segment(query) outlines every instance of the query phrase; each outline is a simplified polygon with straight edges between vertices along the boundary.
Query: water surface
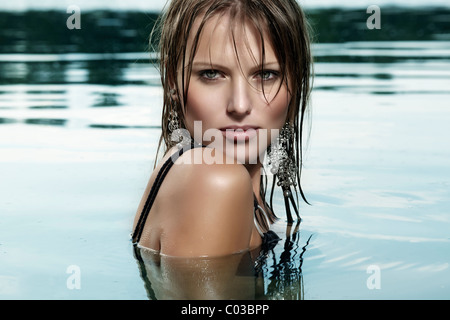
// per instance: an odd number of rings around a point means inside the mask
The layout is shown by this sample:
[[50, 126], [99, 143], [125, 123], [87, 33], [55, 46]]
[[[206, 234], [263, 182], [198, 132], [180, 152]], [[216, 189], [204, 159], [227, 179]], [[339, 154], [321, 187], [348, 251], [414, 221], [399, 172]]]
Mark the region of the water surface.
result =
[[[302, 219], [298, 231], [287, 238], [281, 195], [277, 193], [275, 207], [281, 218], [274, 228], [283, 240], [268, 255], [264, 277], [266, 294], [272, 292], [268, 285], [277, 281], [277, 265], [285, 251], [291, 255], [287, 261], [301, 283], [301, 291], [297, 298], [308, 299], [448, 299], [450, 295], [450, 169], [449, 160], [450, 43], [441, 37], [435, 39], [370, 41], [363, 39], [341, 42], [321, 42], [314, 45], [316, 79], [312, 100], [312, 130], [305, 161], [304, 188], [311, 205], [300, 205]], [[48, 53], [11, 50], [0, 55], [0, 297], [4, 299], [149, 299], [148, 291], [133, 252], [129, 237], [134, 214], [152, 168], [160, 130], [161, 91], [158, 72], [149, 61], [151, 56], [143, 50], [114, 52], [61, 52]], [[81, 289], [68, 289], [68, 267], [76, 265], [81, 272]], [[445, 34], [447, 29], [438, 29], [435, 34]]]

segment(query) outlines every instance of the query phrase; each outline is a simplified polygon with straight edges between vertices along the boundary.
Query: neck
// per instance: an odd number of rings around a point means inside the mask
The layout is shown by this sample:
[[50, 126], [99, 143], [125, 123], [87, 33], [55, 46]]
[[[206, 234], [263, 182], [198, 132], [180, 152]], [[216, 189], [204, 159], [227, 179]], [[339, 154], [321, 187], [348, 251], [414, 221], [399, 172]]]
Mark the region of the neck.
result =
[[254, 193], [256, 197], [259, 202], [263, 202], [262, 201], [260, 194], [260, 190], [261, 172], [262, 164], [258, 163], [258, 164], [245, 165], [245, 166], [249, 173], [252, 180], [252, 184]]

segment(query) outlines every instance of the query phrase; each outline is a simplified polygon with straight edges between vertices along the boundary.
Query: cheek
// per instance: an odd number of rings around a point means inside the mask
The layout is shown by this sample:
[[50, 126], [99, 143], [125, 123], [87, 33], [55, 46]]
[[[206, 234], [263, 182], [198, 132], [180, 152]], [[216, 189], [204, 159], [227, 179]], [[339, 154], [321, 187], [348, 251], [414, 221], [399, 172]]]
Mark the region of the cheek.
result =
[[185, 115], [186, 123], [188, 129], [193, 126], [194, 121], [198, 121], [207, 122], [213, 113], [213, 98], [208, 90], [203, 90], [199, 87], [194, 84], [190, 86], [189, 91], [187, 97], [187, 102]]
[[269, 145], [276, 141], [279, 132], [289, 119], [287, 119], [291, 98], [287, 91], [282, 90], [272, 101], [269, 106], [266, 110], [265, 116], [266, 122], [267, 127], [271, 129], [267, 137], [267, 145]]
[[272, 128], [280, 128], [286, 123], [288, 114], [289, 106], [291, 98], [289, 94], [288, 94], [286, 90], [281, 90], [278, 95], [274, 98], [270, 104], [270, 110], [268, 116], [272, 121]]

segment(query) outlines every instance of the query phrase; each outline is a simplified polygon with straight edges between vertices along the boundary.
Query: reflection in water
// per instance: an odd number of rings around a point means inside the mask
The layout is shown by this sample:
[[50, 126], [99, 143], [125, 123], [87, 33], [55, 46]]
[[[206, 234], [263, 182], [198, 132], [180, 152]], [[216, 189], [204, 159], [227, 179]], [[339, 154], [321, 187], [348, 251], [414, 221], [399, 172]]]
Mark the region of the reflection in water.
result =
[[38, 110], [42, 110], [46, 109], [50, 110], [57, 109], [65, 109], [69, 108], [67, 106], [59, 105], [44, 105], [40, 106], [30, 106], [29, 109]]
[[[115, 57], [99, 57], [98, 59], [81, 64], [79, 61], [48, 61], [40, 62], [32, 61], [33, 57], [27, 57], [23, 56], [24, 61], [17, 62], [3, 61], [0, 60], [0, 84], [18, 84], [22, 83], [35, 84], [53, 84], [76, 83], [105, 84], [112, 85], [125, 84], [123, 73], [128, 67], [129, 61], [114, 60]], [[81, 55], [81, 58], [85, 57], [89, 57], [89, 55]], [[79, 74], [80, 70], [86, 73]]]
[[135, 125], [131, 126], [125, 125], [103, 124], [92, 124], [88, 126], [90, 127], [88, 128], [101, 129], [159, 129], [160, 131], [161, 127], [162, 126], [151, 126], [141, 125], [143, 126]]
[[310, 240], [310, 237], [304, 246], [300, 246], [299, 223], [293, 228], [287, 225], [285, 238], [276, 241], [254, 250], [223, 257], [205, 258], [186, 258], [172, 257], [161, 255], [157, 252], [136, 246], [134, 248], [134, 253], [149, 300], [226, 300], [230, 299], [251, 300], [303, 300], [303, 278], [301, 269], [303, 261], [303, 255]]
[[127, 82], [123, 78], [124, 69], [128, 68], [128, 63], [123, 61], [117, 60], [105, 60], [91, 61], [87, 61], [87, 70], [89, 70], [87, 82], [92, 84], [99, 83], [107, 84], [112, 85], [123, 84]]
[[[42, 118], [31, 118], [29, 119], [25, 119], [21, 122], [25, 124], [34, 125], [59, 126], [65, 126], [68, 120], [66, 119], [62, 119]], [[5, 118], [0, 118], [0, 124], [14, 124], [19, 122], [19, 121], [15, 119]]]
[[56, 126], [63, 126], [66, 124], [67, 120], [65, 119], [27, 119], [23, 121], [26, 124], [45, 125]]
[[0, 124], [10, 124], [18, 122], [16, 121], [18, 120], [7, 118], [0, 118]]
[[116, 107], [121, 105], [118, 101], [119, 94], [108, 92], [101, 92], [99, 93], [100, 97], [97, 101], [98, 102], [93, 105], [93, 107]]
[[264, 293], [264, 297], [268, 299], [279, 300], [300, 300], [304, 298], [303, 291], [303, 276], [301, 270], [303, 262], [303, 255], [309, 243], [311, 236], [308, 239], [303, 247], [300, 246], [300, 235], [299, 228], [300, 224], [298, 223], [292, 232], [292, 226], [288, 225], [286, 229], [286, 236], [283, 247], [277, 248], [276, 247], [269, 251], [262, 252], [257, 260], [257, 274], [264, 282], [265, 288]]

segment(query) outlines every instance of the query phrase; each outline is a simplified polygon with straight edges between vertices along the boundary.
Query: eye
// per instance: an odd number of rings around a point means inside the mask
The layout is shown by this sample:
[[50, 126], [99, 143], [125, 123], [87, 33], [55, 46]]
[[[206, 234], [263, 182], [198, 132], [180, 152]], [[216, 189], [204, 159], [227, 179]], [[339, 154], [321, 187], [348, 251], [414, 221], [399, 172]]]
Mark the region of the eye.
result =
[[200, 72], [200, 76], [206, 79], [207, 80], [215, 80], [219, 78], [220, 74], [217, 70], [212, 70], [212, 69], [210, 70], [205, 70]]
[[260, 72], [255, 76], [263, 81], [268, 81], [276, 79], [278, 77], [279, 73], [275, 71], [269, 70], [265, 70]]

